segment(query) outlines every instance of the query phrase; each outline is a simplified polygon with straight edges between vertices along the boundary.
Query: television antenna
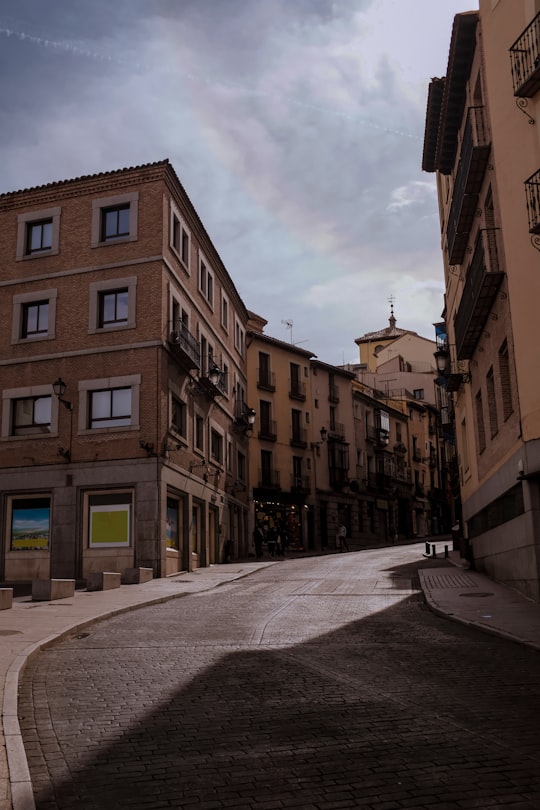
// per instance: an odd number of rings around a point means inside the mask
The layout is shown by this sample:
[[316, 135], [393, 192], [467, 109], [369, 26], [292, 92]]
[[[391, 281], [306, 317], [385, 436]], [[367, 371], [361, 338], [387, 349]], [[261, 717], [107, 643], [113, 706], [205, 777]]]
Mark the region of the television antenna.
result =
[[292, 330], [294, 323], [292, 319], [284, 319], [286, 320], [281, 320], [281, 323], [285, 325], [286, 329], [290, 330], [290, 339], [291, 345], [293, 342]]

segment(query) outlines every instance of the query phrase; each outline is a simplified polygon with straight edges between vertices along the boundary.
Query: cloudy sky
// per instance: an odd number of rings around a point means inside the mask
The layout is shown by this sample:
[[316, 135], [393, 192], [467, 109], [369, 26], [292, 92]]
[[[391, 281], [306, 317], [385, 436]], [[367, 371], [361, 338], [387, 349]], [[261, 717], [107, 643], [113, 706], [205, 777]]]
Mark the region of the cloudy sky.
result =
[[478, 8], [478, 0], [114, 0], [0, 0], [0, 193], [76, 176], [170, 158], [248, 308], [268, 319], [267, 334], [299, 344], [332, 365], [359, 359], [354, 338], [387, 325], [391, 295], [399, 325], [432, 339], [442, 310], [442, 264], [434, 177], [420, 171], [427, 92], [430, 77], [445, 75], [453, 17], [459, 12]]

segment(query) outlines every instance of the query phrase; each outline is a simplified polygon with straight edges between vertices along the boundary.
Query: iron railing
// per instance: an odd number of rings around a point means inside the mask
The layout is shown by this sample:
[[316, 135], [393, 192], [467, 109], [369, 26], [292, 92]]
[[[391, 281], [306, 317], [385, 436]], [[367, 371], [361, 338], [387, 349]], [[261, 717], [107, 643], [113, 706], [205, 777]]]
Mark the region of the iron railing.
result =
[[525, 181], [529, 227], [529, 233], [534, 234], [540, 234], [540, 169]]
[[540, 11], [510, 48], [511, 67], [514, 95], [520, 97], [532, 97], [540, 88]]

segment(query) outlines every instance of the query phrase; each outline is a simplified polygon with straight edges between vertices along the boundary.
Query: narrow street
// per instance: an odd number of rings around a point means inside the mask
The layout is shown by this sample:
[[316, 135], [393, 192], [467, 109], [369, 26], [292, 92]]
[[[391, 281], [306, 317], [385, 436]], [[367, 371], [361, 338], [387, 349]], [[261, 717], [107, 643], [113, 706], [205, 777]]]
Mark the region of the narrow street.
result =
[[91, 626], [88, 631], [58, 643], [33, 658], [24, 674], [20, 698], [20, 719], [39, 810], [81, 810], [185, 808], [238, 808], [323, 810], [353, 808], [369, 810], [470, 808], [536, 810], [540, 807], [540, 658], [538, 652], [442, 619], [425, 606], [418, 585], [417, 568], [445, 564], [422, 558], [420, 544], [395, 548], [281, 561], [247, 577], [215, 589], [127, 613]]

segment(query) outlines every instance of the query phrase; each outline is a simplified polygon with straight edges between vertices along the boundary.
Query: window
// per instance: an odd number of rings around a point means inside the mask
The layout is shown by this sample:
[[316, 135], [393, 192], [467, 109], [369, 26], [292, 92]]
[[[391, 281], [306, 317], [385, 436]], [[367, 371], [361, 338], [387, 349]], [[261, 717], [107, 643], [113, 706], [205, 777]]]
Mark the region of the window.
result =
[[195, 415], [195, 428], [194, 445], [196, 449], [202, 452], [204, 451], [204, 422], [203, 417], [199, 415]]
[[31, 336], [48, 334], [49, 302], [47, 300], [37, 302], [23, 305], [22, 312], [23, 316], [22, 321], [22, 337], [27, 338]]
[[42, 256], [55, 255], [59, 253], [60, 208], [57, 207], [18, 215], [18, 222], [16, 256], [17, 260], [29, 259]]
[[86, 494], [87, 507], [88, 547], [93, 548], [127, 547], [131, 545], [131, 527], [132, 497], [131, 492], [116, 492], [112, 493], [106, 493]]
[[205, 298], [210, 306], [213, 307], [214, 283], [213, 275], [208, 265], [206, 260], [201, 253], [199, 256], [199, 290]]
[[108, 430], [120, 428], [131, 430], [139, 429], [139, 396], [141, 375], [128, 375], [80, 382], [78, 387], [80, 392], [79, 423], [79, 433], [84, 434], [90, 431], [101, 430]]
[[104, 241], [129, 236], [130, 232], [130, 207], [128, 203], [123, 205], [113, 206], [109, 208], [103, 208], [101, 212], [101, 241]]
[[493, 371], [493, 367], [491, 367], [486, 377], [487, 393], [487, 400], [491, 437], [492, 438], [498, 433], [498, 420], [496, 404], [495, 387]]
[[99, 390], [90, 392], [89, 427], [93, 429], [104, 427], [108, 428], [122, 426], [131, 424], [131, 389], [128, 387], [123, 388]]
[[166, 545], [168, 549], [179, 550], [179, 517], [180, 505], [178, 499], [171, 497], [167, 497], [166, 514]]
[[229, 327], [229, 304], [228, 300], [222, 292], [221, 299], [221, 325], [228, 333]]
[[51, 507], [51, 500], [49, 496], [41, 495], [33, 495], [29, 497], [11, 497], [8, 502], [8, 533], [10, 540], [9, 545], [10, 551], [33, 551], [38, 550], [47, 551], [49, 547]]
[[478, 440], [478, 450], [480, 454], [485, 450], [486, 444], [485, 430], [483, 408], [482, 394], [479, 390], [475, 398], [476, 419]]
[[136, 298], [137, 276], [113, 279], [107, 281], [91, 282], [89, 289], [89, 319], [88, 330], [90, 334], [105, 330], [129, 329], [136, 327]]
[[12, 343], [15, 344], [24, 341], [50, 339], [55, 338], [55, 323], [57, 290], [44, 290], [38, 292], [21, 294], [13, 296]]
[[52, 246], [53, 225], [52, 218], [34, 222], [28, 223], [26, 235], [26, 254], [36, 253], [50, 250]]
[[508, 345], [506, 339], [499, 350], [499, 370], [503, 411], [503, 417], [505, 422], [513, 412], [512, 392], [511, 387], [510, 369]]
[[112, 290], [109, 293], [104, 291], [99, 293], [99, 324], [100, 328], [104, 328], [128, 323], [128, 304], [129, 292], [127, 288]]
[[237, 476], [238, 480], [244, 483], [246, 482], [246, 456], [242, 452], [238, 451], [237, 456]]
[[243, 356], [245, 347], [245, 334], [243, 329], [239, 321], [235, 318], [235, 332], [234, 339], [235, 347], [239, 353]]
[[190, 262], [190, 234], [178, 211], [173, 207], [171, 210], [170, 241], [171, 246], [185, 267], [189, 270]]
[[51, 385], [43, 385], [12, 389], [5, 389], [2, 393], [3, 406], [2, 411], [2, 438], [29, 436], [34, 438], [56, 434], [58, 425], [58, 404], [56, 398], [52, 398]]
[[51, 396], [40, 396], [15, 399], [12, 400], [12, 423], [11, 436], [21, 435], [47, 433], [51, 433]]
[[219, 464], [223, 464], [223, 436], [214, 429], [211, 429], [211, 434], [210, 438], [211, 442], [211, 458]]
[[118, 242], [132, 241], [137, 239], [138, 203], [138, 191], [130, 194], [117, 195], [99, 199], [92, 201], [92, 228], [91, 243], [92, 247]]
[[416, 400], [423, 400], [424, 398], [424, 390], [425, 389], [422, 388], [418, 389], [414, 389], [413, 391], [413, 395]]
[[176, 397], [172, 396], [171, 417], [171, 426], [178, 434], [185, 438], [187, 435], [187, 408], [186, 404]]

